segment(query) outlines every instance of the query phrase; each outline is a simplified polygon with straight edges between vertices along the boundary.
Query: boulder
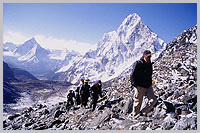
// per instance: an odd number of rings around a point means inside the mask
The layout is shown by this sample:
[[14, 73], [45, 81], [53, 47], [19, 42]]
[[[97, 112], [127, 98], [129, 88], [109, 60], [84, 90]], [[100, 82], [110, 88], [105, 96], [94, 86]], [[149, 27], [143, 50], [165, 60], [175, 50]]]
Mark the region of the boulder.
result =
[[31, 108], [30, 106], [27, 111], [30, 112], [34, 111], [33, 110], [32, 106]]
[[190, 74], [189, 73], [186, 69], [182, 68], [180, 71], [180, 72], [182, 76], [186, 76]]
[[26, 124], [25, 122], [25, 127], [28, 127], [32, 125], [33, 124], [35, 123], [32, 122], [27, 122]]
[[176, 119], [174, 119], [174, 115], [173, 114], [169, 114], [164, 120], [164, 121], [161, 126], [161, 129], [164, 130], [169, 130], [173, 128], [176, 122]]
[[40, 124], [39, 126], [34, 129], [36, 130], [43, 130], [48, 128], [46, 124]]
[[38, 106], [38, 109], [42, 109], [43, 107], [42, 103], [41, 105], [40, 103]]
[[54, 114], [54, 118], [58, 118], [62, 113], [60, 110], [56, 110]]
[[174, 100], [181, 96], [181, 94], [179, 90], [175, 90], [175, 91], [172, 97]]
[[7, 121], [5, 119], [3, 122], [3, 128], [7, 127]]
[[8, 117], [9, 120], [13, 120], [21, 115], [19, 114], [15, 114]]
[[43, 115], [44, 113], [45, 115], [50, 113], [48, 109], [46, 109], [43, 111]]
[[22, 127], [20, 123], [15, 123], [13, 124], [12, 125], [12, 129], [15, 130], [20, 129]]
[[181, 118], [177, 123], [176, 121], [175, 125], [172, 130], [197, 130], [197, 115], [196, 114], [192, 114], [192, 116], [189, 116], [189, 115], [181, 117]]
[[133, 110], [133, 98], [129, 98], [125, 105], [123, 111], [124, 109], [124, 113], [131, 113]]
[[119, 107], [115, 106], [112, 108], [112, 112], [115, 113], [119, 113], [121, 110]]
[[176, 108], [175, 111], [178, 115], [186, 115], [191, 113], [191, 111], [189, 111], [188, 105], [183, 105], [181, 106]]
[[106, 120], [108, 120], [110, 117], [110, 111], [108, 110], [106, 111], [98, 116], [99, 117], [94, 118], [92, 122], [89, 123], [89, 127], [93, 128], [91, 127], [97, 127]]
[[58, 119], [56, 120], [54, 120], [51, 124], [50, 123], [48, 127], [51, 128], [55, 125], [58, 125], [62, 123], [62, 121]]

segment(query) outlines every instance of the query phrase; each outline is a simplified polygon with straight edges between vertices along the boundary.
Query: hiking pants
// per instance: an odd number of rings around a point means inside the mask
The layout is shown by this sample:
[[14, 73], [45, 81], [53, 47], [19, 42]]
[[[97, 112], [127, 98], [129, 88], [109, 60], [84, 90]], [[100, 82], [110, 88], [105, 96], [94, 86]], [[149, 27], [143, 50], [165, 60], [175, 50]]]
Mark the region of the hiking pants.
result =
[[76, 96], [76, 104], [79, 105], [81, 104], [80, 95], [78, 93]]
[[73, 99], [68, 99], [67, 102], [67, 106], [70, 106], [68, 105], [73, 106], [74, 104]]
[[92, 100], [90, 104], [90, 109], [91, 107], [93, 112], [94, 111], [96, 107], [98, 99], [98, 94], [97, 96], [95, 95], [91, 95], [91, 100]]
[[147, 114], [153, 107], [157, 102], [157, 99], [155, 95], [154, 94], [153, 89], [152, 87], [146, 88], [138, 86], [136, 88], [135, 86], [134, 102], [133, 109], [134, 107], [134, 115], [135, 117], [138, 113], [139, 114], [143, 100], [143, 98], [145, 95], [148, 99], [148, 103], [146, 104], [146, 108], [145, 106], [141, 111], [143, 114]]
[[81, 103], [85, 108], [87, 106], [88, 98], [88, 96], [82, 95], [81, 96]]

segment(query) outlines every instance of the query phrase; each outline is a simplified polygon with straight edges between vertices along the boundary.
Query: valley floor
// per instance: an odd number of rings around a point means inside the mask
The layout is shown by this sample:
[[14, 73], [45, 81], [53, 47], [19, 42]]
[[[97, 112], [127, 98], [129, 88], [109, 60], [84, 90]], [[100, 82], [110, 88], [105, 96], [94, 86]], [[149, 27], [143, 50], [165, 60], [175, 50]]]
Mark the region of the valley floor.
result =
[[40, 80], [30, 80], [32, 81], [16, 82], [11, 82], [10, 84], [15, 87], [19, 89], [21, 91], [20, 94], [21, 98], [20, 96], [17, 100], [17, 103], [14, 103], [4, 104], [4, 110], [3, 114], [5, 120], [7, 116], [13, 114], [13, 113], [17, 113], [32, 106], [39, 104], [45, 104], [49, 106], [50, 106], [57, 103], [61, 101], [66, 101], [67, 99], [67, 94], [69, 90], [69, 89], [74, 88], [74, 86], [67, 82]]

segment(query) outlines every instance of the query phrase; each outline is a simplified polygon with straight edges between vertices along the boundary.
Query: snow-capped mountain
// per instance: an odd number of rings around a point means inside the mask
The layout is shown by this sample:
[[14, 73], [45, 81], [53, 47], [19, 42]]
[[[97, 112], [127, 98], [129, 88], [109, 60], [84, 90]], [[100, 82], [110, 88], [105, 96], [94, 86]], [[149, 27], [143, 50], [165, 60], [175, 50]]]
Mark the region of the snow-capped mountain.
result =
[[25, 42], [21, 45], [17, 47], [16, 48], [14, 51], [5, 51], [4, 54], [4, 61], [8, 62], [8, 63], [20, 68], [22, 68], [29, 71], [33, 73], [36, 73], [47, 72], [51, 66], [49, 63], [48, 55], [50, 52], [46, 50], [39, 45], [34, 38], [31, 39]]
[[161, 39], [147, 26], [143, 23], [141, 17], [135, 13], [129, 15], [116, 30], [108, 33], [105, 33], [100, 41], [99, 41], [97, 49], [88, 51], [83, 57], [78, 53], [74, 51], [68, 51], [67, 49], [61, 50], [48, 50], [41, 47], [34, 38], [27, 41], [23, 44], [15, 48], [12, 44], [8, 44], [4, 45], [4, 61], [17, 67], [25, 69], [33, 74], [42, 75], [46, 75], [49, 79], [64, 80], [70, 82], [75, 83], [82, 78], [88, 78], [93, 81], [99, 79], [106, 81], [115, 77], [121, 74], [124, 70], [128, 68], [133, 64], [135, 60], [139, 59], [144, 50], [149, 49], [154, 53], [153, 58], [158, 57], [159, 53], [166, 47], [166, 43]]
[[16, 45], [10, 42], [6, 42], [4, 45], [4, 50], [9, 51], [13, 51], [18, 47]]
[[[75, 64], [73, 63], [81, 59], [82, 57], [82, 55], [78, 52], [73, 51], [75, 50], [70, 51], [66, 49], [62, 50], [52, 50], [50, 56], [49, 54], [50, 59], [54, 59], [59, 60], [61, 61], [57, 64], [56, 65], [53, 74], [52, 72], [53, 76], [56, 72], [57, 73], [68, 70], [72, 64]], [[49, 76], [52, 77], [51, 73], [50, 75], [49, 73], [48, 78]]]
[[36, 63], [40, 61], [46, 61], [48, 59], [48, 55], [51, 53], [47, 50], [46, 50], [39, 45], [33, 37], [32, 39], [27, 41], [23, 44], [18, 47], [14, 53], [18, 53], [20, 56], [21, 57], [17, 59], [20, 61], [24, 61], [29, 62]]
[[[31, 39], [25, 42], [17, 47], [15, 44], [11, 43], [5, 43], [4, 46], [4, 50], [3, 55], [4, 61], [5, 61], [14, 66], [20, 68], [24, 69], [32, 73], [33, 74], [41, 75], [46, 74], [52, 71], [56, 71], [61, 68], [62, 68], [63, 65], [68, 65], [69, 61], [72, 59], [71, 56], [80, 56], [79, 53], [77, 53], [73, 51], [71, 52], [66, 49], [64, 50], [56, 50], [52, 51], [42, 48], [34, 38]], [[61, 62], [64, 62], [62, 66]]]
[[62, 50], [63, 51], [59, 50], [50, 50], [51, 52], [50, 56], [49, 54], [50, 59], [64, 60], [67, 54], [68, 53], [70, 52], [66, 49]]
[[61, 80], [66, 80], [70, 82], [75, 83], [81, 78], [85, 77], [91, 80], [95, 80], [100, 79], [104, 81], [108, 80], [117, 76], [124, 70], [129, 67], [133, 64], [135, 60], [139, 59], [144, 50], [149, 49], [154, 53], [153, 58], [158, 57], [159, 53], [166, 47], [166, 43], [161, 39], [147, 26], [143, 23], [140, 16], [135, 13], [130, 15], [126, 18], [124, 20], [117, 30], [104, 34], [102, 39], [99, 41], [98, 46], [96, 50], [92, 50], [86, 53], [84, 57], [80, 61], [76, 61], [67, 71], [59, 71], [62, 73], [57, 73], [55, 77]]

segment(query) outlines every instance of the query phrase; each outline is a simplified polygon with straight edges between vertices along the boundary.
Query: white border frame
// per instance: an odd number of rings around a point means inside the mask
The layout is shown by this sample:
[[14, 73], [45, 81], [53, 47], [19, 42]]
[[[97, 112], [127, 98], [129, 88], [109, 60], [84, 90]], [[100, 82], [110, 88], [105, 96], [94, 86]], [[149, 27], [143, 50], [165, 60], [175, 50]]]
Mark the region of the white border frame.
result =
[[[0, 0], [0, 43], [1, 41], [0, 50], [1, 55], [0, 58], [0, 64], [1, 62], [0, 69], [0, 74], [1, 72], [0, 79], [0, 87], [1, 85], [0, 94], [0, 98], [1, 96], [0, 103], [1, 107], [0, 112], [0, 116], [1, 120], [0, 125], [0, 129], [1, 133], [4, 132], [25, 132], [23, 133], [32, 132], [54, 132], [52, 133], [59, 132], [92, 132], [94, 131], [87, 131], [89, 130], [83, 131], [73, 131], [67, 130], [64, 131], [60, 130], [56, 131], [48, 130], [43, 131], [29, 130], [31, 131], [23, 130], [3, 130], [3, 3], [197, 3], [197, 28], [198, 26], [200, 21], [199, 22], [200, 17], [198, 13], [199, 13], [200, 9], [200, 4], [199, 6], [200, 1], [198, 0], [154, 0]], [[191, 131], [192, 130], [186, 131], [181, 131], [183, 130], [178, 131], [172, 130], [168, 131], [166, 130], [156, 131], [158, 130], [149, 131], [135, 130], [131, 131], [127, 130], [123, 131], [110, 130], [102, 131], [104, 130], [96, 131], [95, 132], [135, 132], [139, 133], [144, 132], [175, 132], [173, 133], [181, 132], [179, 133], [186, 132], [199, 132], [199, 121], [197, 117], [197, 130]], [[199, 58], [199, 52], [200, 54], [199, 48], [197, 48], [197, 58]], [[197, 35], [200, 33], [198, 28], [197, 29]], [[197, 94], [200, 94], [199, 89], [197, 89]], [[199, 46], [200, 45], [199, 41], [197, 41], [197, 45]], [[197, 73], [199, 76], [199, 69], [197, 69]], [[199, 116], [199, 111], [197, 108], [197, 113]], [[200, 101], [200, 98], [198, 97], [197, 96], [198, 101], [199, 101]], [[199, 82], [197, 82], [197, 86], [199, 86]], [[198, 108], [199, 106], [199, 102], [198, 102], [197, 103]], [[197, 60], [197, 64], [198, 66], [198, 62]]]

